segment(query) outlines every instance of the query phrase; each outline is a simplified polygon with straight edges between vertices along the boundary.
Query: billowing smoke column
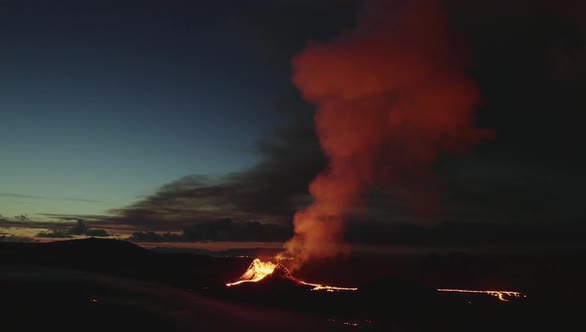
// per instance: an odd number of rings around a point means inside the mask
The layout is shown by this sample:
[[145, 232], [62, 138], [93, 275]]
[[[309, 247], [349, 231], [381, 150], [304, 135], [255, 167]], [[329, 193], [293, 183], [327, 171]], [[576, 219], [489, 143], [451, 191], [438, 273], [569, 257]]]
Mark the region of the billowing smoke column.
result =
[[302, 93], [305, 100], [316, 105], [315, 124], [322, 148], [329, 161], [329, 166], [314, 179], [308, 188], [314, 200], [312, 205], [296, 213], [294, 220], [295, 235], [286, 245], [286, 251], [300, 263], [312, 257], [326, 257], [336, 254], [343, 234], [343, 220], [346, 213], [363, 205], [363, 195], [375, 186], [400, 187], [405, 205], [414, 207], [426, 200], [426, 183], [434, 163], [441, 153], [462, 151], [467, 147], [491, 136], [491, 132], [473, 128], [473, 112], [479, 101], [479, 93], [474, 83], [463, 70], [459, 46], [450, 34], [444, 13], [436, 1], [370, 1], [355, 31], [325, 44], [313, 43], [293, 59], [293, 81]]

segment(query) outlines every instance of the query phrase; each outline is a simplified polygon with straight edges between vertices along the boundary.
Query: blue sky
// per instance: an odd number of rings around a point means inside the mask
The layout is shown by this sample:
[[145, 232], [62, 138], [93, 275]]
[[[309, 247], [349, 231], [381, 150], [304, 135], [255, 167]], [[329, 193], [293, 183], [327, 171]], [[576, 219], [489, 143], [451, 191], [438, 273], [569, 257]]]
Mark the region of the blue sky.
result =
[[[265, 135], [272, 126], [275, 118], [271, 109], [275, 94], [274, 74], [266, 68], [258, 47], [242, 47], [255, 43], [255, 37], [246, 26], [219, 8], [213, 8], [179, 24], [171, 25], [164, 14], [152, 22], [139, 15], [100, 21], [110, 12], [83, 10], [74, 6], [54, 9], [49, 15], [42, 12], [46, 9], [15, 6], [2, 15], [0, 69], [0, 214], [7, 216], [47, 213], [72, 214], [101, 214], [112, 208], [120, 208], [154, 192], [161, 185], [189, 174], [220, 175], [248, 168], [256, 162], [255, 143]], [[225, 24], [216, 24], [213, 14]]]

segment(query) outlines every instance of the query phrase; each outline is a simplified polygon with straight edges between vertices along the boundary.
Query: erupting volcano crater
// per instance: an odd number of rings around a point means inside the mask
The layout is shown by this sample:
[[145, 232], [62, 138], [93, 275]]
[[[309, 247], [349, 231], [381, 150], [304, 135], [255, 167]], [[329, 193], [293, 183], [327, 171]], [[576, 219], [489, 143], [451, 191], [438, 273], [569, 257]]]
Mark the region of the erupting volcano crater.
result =
[[261, 261], [259, 258], [255, 258], [243, 275], [236, 281], [226, 284], [226, 286], [230, 287], [252, 282], [258, 282], [269, 276], [275, 276], [284, 279], [286, 279], [296, 284], [301, 285], [310, 286], [312, 291], [326, 291], [330, 292], [343, 291], [356, 291], [358, 288], [350, 287], [339, 287], [307, 282], [295, 278], [286, 267], [281, 264], [276, 264], [269, 261]]

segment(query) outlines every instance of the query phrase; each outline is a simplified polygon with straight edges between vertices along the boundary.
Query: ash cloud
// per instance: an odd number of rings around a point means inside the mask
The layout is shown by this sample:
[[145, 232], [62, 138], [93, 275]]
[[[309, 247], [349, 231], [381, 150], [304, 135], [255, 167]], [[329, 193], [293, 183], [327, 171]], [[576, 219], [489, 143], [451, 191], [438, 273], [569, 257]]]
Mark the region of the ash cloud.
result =
[[286, 245], [287, 252], [298, 259], [300, 264], [309, 259], [335, 255], [344, 230], [345, 213], [364, 206], [364, 196], [375, 187], [400, 189], [400, 200], [414, 212], [432, 213], [437, 200], [432, 180], [434, 165], [442, 154], [466, 151], [475, 144], [491, 138], [493, 132], [476, 128], [474, 121], [474, 113], [480, 102], [480, 94], [473, 80], [464, 70], [465, 60], [460, 51], [462, 47], [448, 25], [445, 10], [438, 1], [367, 1], [356, 29], [326, 43], [313, 43], [293, 58], [293, 81], [303, 94], [304, 99], [316, 106], [315, 124], [321, 146], [328, 159], [328, 165], [308, 186], [314, 201], [312, 205], [297, 212], [294, 219], [295, 235]]

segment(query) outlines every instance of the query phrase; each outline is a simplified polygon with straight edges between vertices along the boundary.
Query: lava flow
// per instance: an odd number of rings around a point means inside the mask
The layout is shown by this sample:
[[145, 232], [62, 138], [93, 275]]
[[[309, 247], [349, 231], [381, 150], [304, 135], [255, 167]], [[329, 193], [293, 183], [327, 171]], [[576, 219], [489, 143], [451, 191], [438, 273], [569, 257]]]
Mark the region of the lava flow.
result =
[[500, 301], [508, 302], [509, 300], [505, 297], [513, 297], [518, 298], [522, 296], [526, 298], [526, 295], [523, 295], [519, 292], [513, 291], [491, 290], [473, 290], [453, 289], [437, 289], [437, 291], [444, 292], [470, 293], [486, 294], [497, 297]]
[[340, 287], [324, 285], [316, 283], [311, 283], [300, 280], [292, 276], [288, 270], [284, 266], [270, 262], [264, 262], [257, 258], [255, 258], [243, 275], [236, 281], [231, 283], [227, 283], [226, 286], [230, 287], [244, 283], [253, 282], [258, 282], [272, 274], [277, 270], [283, 278], [287, 278], [296, 283], [313, 287], [311, 290], [314, 291], [324, 290], [329, 292], [344, 291], [356, 291], [358, 288], [348, 287]]

